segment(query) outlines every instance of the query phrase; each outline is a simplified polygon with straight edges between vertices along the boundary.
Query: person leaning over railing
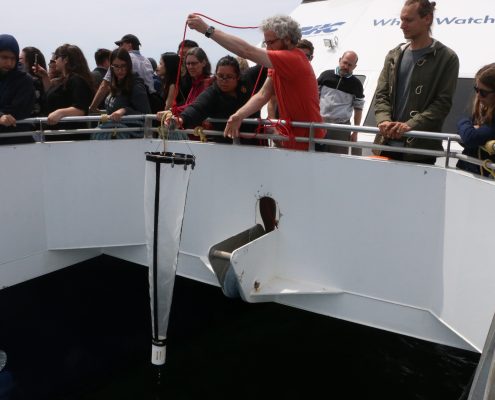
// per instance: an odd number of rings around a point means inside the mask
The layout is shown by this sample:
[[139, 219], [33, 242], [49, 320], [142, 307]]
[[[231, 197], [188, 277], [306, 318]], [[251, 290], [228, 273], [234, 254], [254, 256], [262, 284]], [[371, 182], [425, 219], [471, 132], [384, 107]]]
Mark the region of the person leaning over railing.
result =
[[[269, 68], [269, 75], [260, 91], [250, 98], [246, 104], [229, 117], [224, 133], [225, 137], [237, 137], [243, 120], [268, 103], [272, 95], [276, 95], [280, 111], [280, 119], [292, 121], [305, 121], [322, 122], [319, 107], [317, 81], [309, 61], [301, 50], [295, 47], [302, 35], [299, 24], [289, 16], [274, 16], [263, 21], [261, 27], [264, 37], [265, 49], [253, 46], [242, 39], [208, 25], [197, 14], [189, 14], [187, 21], [188, 26], [210, 38], [229, 51], [237, 55]], [[280, 126], [276, 128], [291, 139], [280, 143], [280, 147], [302, 150], [308, 150], [309, 144], [295, 141], [295, 137], [306, 137], [310, 136], [310, 129], [295, 127], [289, 125], [284, 128]], [[314, 136], [321, 139], [324, 135], [324, 130], [318, 128], [314, 130]]]
[[[55, 67], [62, 75], [62, 79], [56, 84], [51, 84], [47, 92], [47, 122], [51, 129], [72, 129], [87, 128], [87, 123], [81, 122], [59, 123], [62, 118], [70, 116], [82, 116], [87, 115], [93, 96], [94, 85], [92, 76], [88, 66], [87, 61], [79, 47], [71, 44], [64, 44], [56, 49], [54, 55], [55, 63]], [[70, 134], [62, 134], [60, 135], [51, 135], [46, 137], [46, 141], [55, 140], [62, 140], [87, 139], [90, 135]]]
[[0, 37], [0, 144], [4, 144], [33, 142], [32, 137], [1, 137], [2, 133], [14, 132], [22, 130], [22, 126], [18, 127], [15, 125], [17, 120], [29, 117], [32, 111], [35, 100], [35, 92], [32, 80], [26, 73], [18, 68], [19, 54], [19, 46], [17, 41], [13, 36], [3, 33]]
[[[132, 115], [151, 114], [151, 109], [145, 85], [143, 80], [138, 74], [133, 72], [133, 67], [130, 55], [126, 49], [122, 48], [118, 48], [111, 53], [110, 60], [110, 67], [111, 71], [110, 80], [110, 92], [105, 100], [105, 107], [107, 114], [104, 118], [105, 122], [98, 127], [101, 128], [113, 128], [142, 127], [142, 121], [127, 121], [125, 123], [120, 123], [121, 119], [124, 115]], [[92, 134], [91, 138], [101, 140], [115, 138], [123, 139], [139, 137], [143, 137], [143, 131], [127, 132], [97, 132]]]
[[[207, 88], [182, 112], [178, 118], [179, 126], [186, 128], [195, 128], [199, 126], [211, 130], [223, 132], [225, 127], [225, 123], [210, 123], [205, 121], [208, 117], [219, 119], [227, 119], [250, 99], [252, 89], [246, 81], [241, 80], [241, 75], [239, 63], [233, 56], [225, 56], [218, 61], [212, 85]], [[232, 139], [223, 137], [223, 136], [212, 136], [208, 137], [209, 141], [224, 143], [232, 143]], [[252, 138], [240, 138], [241, 143], [256, 145], [260, 144], [260, 140], [255, 138], [254, 133]], [[241, 126], [241, 132], [254, 132], [256, 125], [249, 125], [245, 124]], [[250, 116], [250, 118], [259, 118], [260, 114], [259, 111]], [[157, 114], [157, 119], [161, 120], [164, 115], [164, 111]], [[171, 118], [170, 113], [164, 118]]]
[[[472, 118], [461, 118], [458, 123], [458, 132], [461, 137], [462, 141], [461, 145], [464, 147], [463, 154], [483, 160], [488, 160], [495, 162], [494, 146], [495, 134], [495, 62], [484, 66], [475, 74], [475, 84], [474, 88], [476, 95], [474, 100]], [[486, 176], [490, 176], [490, 172], [482, 166], [481, 167], [463, 160], [458, 160], [457, 168]]]

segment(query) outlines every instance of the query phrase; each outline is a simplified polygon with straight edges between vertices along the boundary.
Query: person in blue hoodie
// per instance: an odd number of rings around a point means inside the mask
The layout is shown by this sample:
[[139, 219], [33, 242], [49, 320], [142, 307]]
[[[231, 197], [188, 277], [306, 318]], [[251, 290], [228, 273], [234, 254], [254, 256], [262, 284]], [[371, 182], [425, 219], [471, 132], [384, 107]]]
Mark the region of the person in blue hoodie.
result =
[[26, 118], [30, 116], [34, 106], [35, 100], [35, 92], [33, 82], [31, 77], [19, 68], [19, 46], [17, 41], [12, 35], [6, 34], [0, 34], [0, 144], [23, 143], [33, 142], [32, 136], [20, 137], [2, 137], [3, 133], [12, 132], [30, 129], [30, 126], [24, 125], [17, 126], [17, 120]]

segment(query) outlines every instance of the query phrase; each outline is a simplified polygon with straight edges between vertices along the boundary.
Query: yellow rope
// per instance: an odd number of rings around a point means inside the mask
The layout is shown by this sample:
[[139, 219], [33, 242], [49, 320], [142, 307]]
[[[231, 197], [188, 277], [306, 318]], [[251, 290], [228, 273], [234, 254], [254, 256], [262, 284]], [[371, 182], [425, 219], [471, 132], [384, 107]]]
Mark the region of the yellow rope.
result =
[[[495, 170], [492, 169], [488, 167], [488, 164], [492, 162], [492, 160], [490, 159], [484, 159], [486, 160], [482, 160], [482, 164], [480, 168], [480, 175], [483, 175], [483, 170], [484, 170], [491, 175], [491, 177], [495, 179]], [[481, 151], [482, 150], [486, 151], [491, 155], [490, 151], [487, 151], [487, 146], [488, 146], [490, 142], [487, 142], [484, 146], [480, 146], [478, 149], [478, 157], [481, 161], [482, 158]], [[492, 144], [492, 148], [493, 150], [493, 146]]]
[[489, 159], [485, 159], [482, 164], [482, 168], [486, 171], [491, 175], [491, 177], [495, 179], [495, 170], [492, 169], [487, 166], [487, 164], [492, 162], [493, 161]]
[[158, 129], [158, 134], [159, 138], [163, 140], [163, 153], [167, 152], [166, 151], [166, 143], [168, 140], [169, 132], [169, 128], [167, 123], [169, 119], [173, 116], [173, 114], [170, 110], [166, 110], [162, 115], [160, 122], [160, 126]]
[[205, 134], [204, 133], [204, 129], [202, 126], [198, 126], [194, 128], [193, 133], [195, 136], [199, 136], [201, 142], [207, 142], [207, 138]]

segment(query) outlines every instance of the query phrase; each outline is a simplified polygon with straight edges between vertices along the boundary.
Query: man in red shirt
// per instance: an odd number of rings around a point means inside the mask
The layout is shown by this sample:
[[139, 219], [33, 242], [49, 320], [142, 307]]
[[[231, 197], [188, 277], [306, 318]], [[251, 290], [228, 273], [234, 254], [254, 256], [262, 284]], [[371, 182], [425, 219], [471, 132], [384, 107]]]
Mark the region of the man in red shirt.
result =
[[[201, 33], [215, 41], [226, 49], [237, 55], [269, 68], [268, 76], [261, 90], [251, 98], [248, 102], [229, 118], [224, 133], [226, 137], [237, 137], [242, 120], [262, 108], [275, 93], [278, 102], [280, 119], [301, 122], [322, 122], [320, 113], [317, 81], [309, 61], [303, 51], [295, 47], [301, 37], [301, 31], [298, 23], [289, 16], [277, 16], [269, 18], [262, 22], [261, 29], [264, 35], [266, 49], [256, 47], [237, 37], [226, 33], [207, 25], [200, 17], [194, 14], [189, 14], [187, 23], [189, 27]], [[281, 147], [303, 150], [308, 150], [308, 143], [299, 143], [292, 140], [280, 142]], [[309, 137], [309, 129], [289, 127], [290, 136]], [[315, 138], [324, 138], [324, 130], [315, 128]]]

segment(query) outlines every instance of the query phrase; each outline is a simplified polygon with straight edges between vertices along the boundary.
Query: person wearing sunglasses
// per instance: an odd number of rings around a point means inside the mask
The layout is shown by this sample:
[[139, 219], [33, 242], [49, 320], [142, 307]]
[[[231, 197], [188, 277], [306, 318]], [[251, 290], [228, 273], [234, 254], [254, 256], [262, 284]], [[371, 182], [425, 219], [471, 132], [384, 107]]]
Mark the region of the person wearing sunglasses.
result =
[[[93, 96], [94, 85], [92, 76], [86, 59], [82, 51], [78, 46], [70, 44], [64, 44], [56, 49], [54, 53], [55, 67], [62, 77], [58, 85], [51, 85], [47, 91], [47, 122], [51, 129], [76, 129], [87, 128], [86, 122], [77, 122], [59, 123], [62, 118], [70, 116], [85, 116], [88, 112], [89, 105]], [[62, 134], [60, 135], [51, 135], [46, 137], [46, 141], [61, 140], [69, 140], [88, 139], [90, 135], [68, 134]]]
[[[204, 120], [210, 118], [227, 119], [247, 102], [250, 98], [252, 90], [252, 85], [241, 77], [241, 74], [239, 62], [233, 57], [228, 55], [221, 58], [217, 63], [212, 85], [205, 90], [186, 108], [181, 113], [179, 119], [179, 125], [185, 128], [194, 128], [198, 126], [211, 130], [224, 131], [225, 127], [225, 123], [210, 123]], [[245, 137], [240, 139], [242, 144], [260, 145], [264, 143], [252, 135], [252, 137]], [[232, 143], [232, 139], [221, 136], [209, 136], [207, 140], [219, 143]], [[257, 125], [252, 125], [244, 124], [240, 126], [242, 132], [255, 132]], [[259, 118], [260, 114], [259, 111], [250, 116], [252, 118]]]
[[[472, 114], [470, 118], [461, 118], [457, 123], [458, 132], [461, 137], [462, 141], [461, 145], [464, 147], [463, 154], [484, 160], [489, 159], [495, 163], [495, 158], [493, 146], [485, 146], [486, 143], [495, 140], [495, 62], [482, 67], [475, 75], [475, 80], [474, 91], [475, 95], [472, 110]], [[458, 168], [466, 171], [476, 173], [485, 176], [490, 176], [489, 172], [482, 167], [467, 162], [463, 160], [458, 160], [457, 165]]]

